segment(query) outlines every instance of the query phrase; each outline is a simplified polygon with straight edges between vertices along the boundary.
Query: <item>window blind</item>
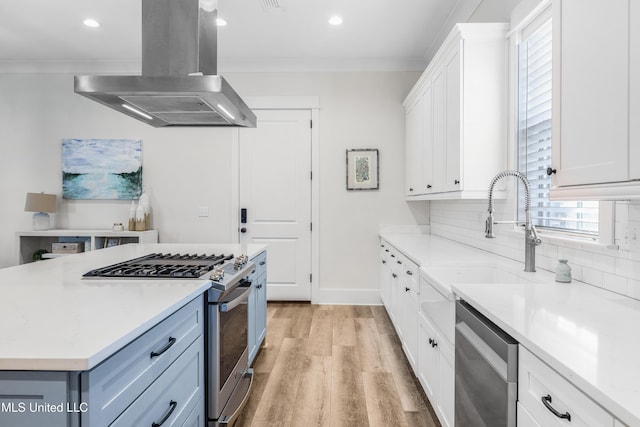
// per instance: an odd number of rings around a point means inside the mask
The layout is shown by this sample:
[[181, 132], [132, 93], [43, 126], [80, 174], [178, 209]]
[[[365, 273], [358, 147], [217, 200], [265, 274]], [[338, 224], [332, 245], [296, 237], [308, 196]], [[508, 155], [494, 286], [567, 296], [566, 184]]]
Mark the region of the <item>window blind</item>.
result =
[[[531, 186], [530, 207], [532, 222], [539, 227], [596, 235], [598, 231], [598, 202], [564, 201], [549, 201], [549, 193], [551, 178], [546, 174], [546, 170], [551, 164], [552, 112], [552, 39], [551, 20], [547, 20], [520, 42], [518, 54], [518, 155], [519, 171], [526, 174]], [[518, 215], [523, 218], [524, 214], [523, 203], [519, 203], [521, 210]], [[524, 198], [523, 191], [519, 191], [519, 198]]]

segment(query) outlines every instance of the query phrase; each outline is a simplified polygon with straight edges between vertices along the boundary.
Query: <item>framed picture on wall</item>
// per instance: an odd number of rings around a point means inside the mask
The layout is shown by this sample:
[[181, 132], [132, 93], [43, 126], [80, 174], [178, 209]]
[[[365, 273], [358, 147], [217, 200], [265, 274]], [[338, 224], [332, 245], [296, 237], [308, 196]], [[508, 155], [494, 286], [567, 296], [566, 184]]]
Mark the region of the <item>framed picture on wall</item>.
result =
[[347, 190], [379, 190], [379, 154], [378, 149], [352, 149], [346, 151], [346, 162], [347, 172], [346, 176], [347, 182]]

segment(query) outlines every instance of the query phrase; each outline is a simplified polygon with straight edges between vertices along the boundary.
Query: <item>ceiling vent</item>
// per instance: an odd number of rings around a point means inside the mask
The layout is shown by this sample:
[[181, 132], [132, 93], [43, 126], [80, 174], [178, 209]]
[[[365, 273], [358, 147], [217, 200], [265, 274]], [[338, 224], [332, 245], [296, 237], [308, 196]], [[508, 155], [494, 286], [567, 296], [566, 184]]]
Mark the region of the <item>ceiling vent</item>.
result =
[[281, 5], [279, 1], [277, 0], [261, 0], [262, 5], [264, 9], [268, 10], [281, 9]]

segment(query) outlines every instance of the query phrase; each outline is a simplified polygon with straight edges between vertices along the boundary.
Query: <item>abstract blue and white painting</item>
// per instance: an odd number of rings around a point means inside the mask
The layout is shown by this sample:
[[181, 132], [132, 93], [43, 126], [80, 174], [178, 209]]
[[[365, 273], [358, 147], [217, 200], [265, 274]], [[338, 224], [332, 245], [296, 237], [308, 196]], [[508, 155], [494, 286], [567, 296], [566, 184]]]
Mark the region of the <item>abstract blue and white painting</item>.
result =
[[128, 200], [137, 199], [142, 191], [142, 141], [125, 139], [62, 139], [62, 183], [64, 199], [111, 199]]

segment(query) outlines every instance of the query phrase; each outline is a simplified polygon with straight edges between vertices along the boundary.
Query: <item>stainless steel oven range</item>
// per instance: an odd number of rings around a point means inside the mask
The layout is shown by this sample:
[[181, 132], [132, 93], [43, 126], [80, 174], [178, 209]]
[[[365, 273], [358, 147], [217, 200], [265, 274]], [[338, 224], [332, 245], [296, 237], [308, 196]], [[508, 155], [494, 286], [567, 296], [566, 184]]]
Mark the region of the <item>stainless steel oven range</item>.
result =
[[207, 329], [205, 342], [206, 412], [208, 427], [232, 426], [247, 400], [250, 392], [254, 372], [248, 366], [248, 298], [252, 287], [248, 278], [255, 269], [255, 265], [247, 260], [246, 255], [235, 256], [229, 255], [191, 255], [154, 253], [91, 271], [82, 276], [86, 278], [137, 279], [209, 279], [211, 286], [207, 293], [207, 308], [205, 312]]

